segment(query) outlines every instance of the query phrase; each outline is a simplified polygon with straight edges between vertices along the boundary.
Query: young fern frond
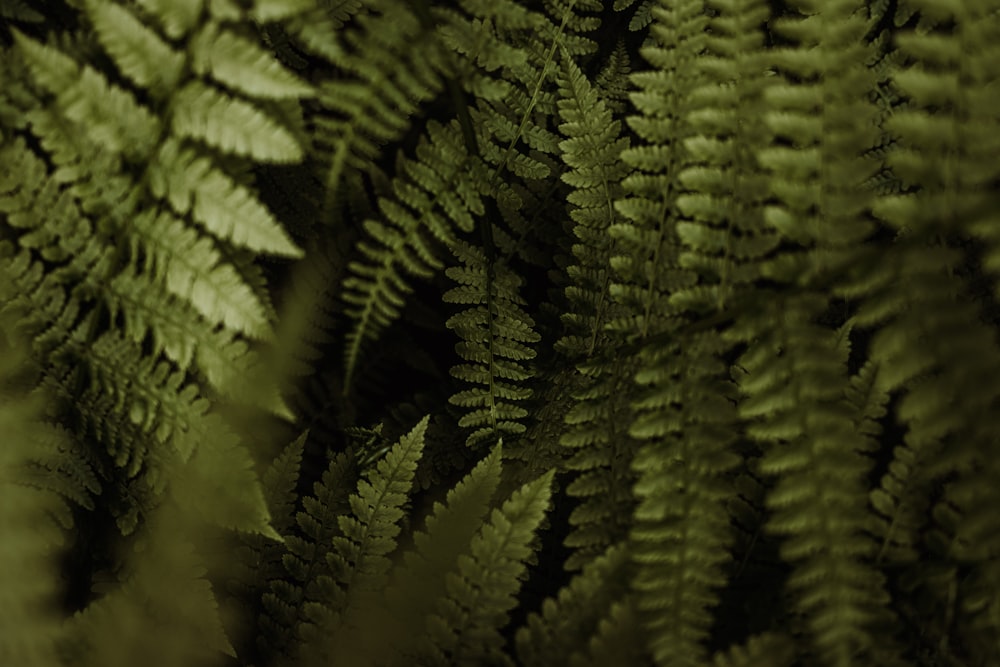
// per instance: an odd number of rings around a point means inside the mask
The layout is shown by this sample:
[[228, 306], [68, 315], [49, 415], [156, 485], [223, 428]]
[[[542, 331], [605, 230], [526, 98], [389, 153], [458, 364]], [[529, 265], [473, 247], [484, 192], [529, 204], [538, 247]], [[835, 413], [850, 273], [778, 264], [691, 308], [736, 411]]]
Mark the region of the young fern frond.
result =
[[464, 266], [449, 268], [445, 273], [460, 285], [445, 293], [444, 301], [470, 307], [448, 319], [446, 325], [457, 333], [463, 341], [455, 346], [458, 354], [466, 363], [452, 367], [451, 375], [474, 386], [456, 394], [449, 399], [450, 403], [469, 410], [458, 422], [461, 427], [474, 429], [465, 442], [468, 446], [474, 447], [484, 442], [496, 442], [503, 434], [518, 435], [526, 430], [520, 421], [529, 413], [519, 404], [531, 397], [532, 390], [524, 386], [534, 373], [524, 364], [536, 356], [530, 344], [538, 342], [540, 337], [534, 330], [534, 321], [521, 306], [524, 302], [518, 293], [521, 281], [501, 259], [491, 264], [482, 251], [463, 242], [457, 242], [452, 250]]

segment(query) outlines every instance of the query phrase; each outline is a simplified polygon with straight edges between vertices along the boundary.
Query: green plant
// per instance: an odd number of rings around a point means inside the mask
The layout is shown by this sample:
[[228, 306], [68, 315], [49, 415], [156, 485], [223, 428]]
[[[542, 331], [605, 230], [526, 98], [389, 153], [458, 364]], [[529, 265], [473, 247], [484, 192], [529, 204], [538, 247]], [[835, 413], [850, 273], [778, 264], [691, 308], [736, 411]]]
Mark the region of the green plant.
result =
[[1000, 1], [545, 0], [170, 0], [0, 0], [0, 539], [0, 663], [7, 665], [587, 665], [728, 666], [993, 665], [1000, 662], [1000, 434], [991, 415], [1000, 407], [1000, 231]]

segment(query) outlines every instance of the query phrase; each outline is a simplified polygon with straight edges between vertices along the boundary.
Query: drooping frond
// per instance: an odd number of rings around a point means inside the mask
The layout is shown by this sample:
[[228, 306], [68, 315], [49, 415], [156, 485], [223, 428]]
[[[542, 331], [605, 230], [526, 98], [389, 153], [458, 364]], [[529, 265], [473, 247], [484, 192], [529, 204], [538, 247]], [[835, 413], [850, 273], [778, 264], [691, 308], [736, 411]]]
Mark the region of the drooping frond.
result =
[[713, 609], [717, 604], [732, 543], [727, 502], [737, 495], [727, 475], [742, 462], [733, 449], [739, 431], [735, 403], [736, 393], [720, 355], [728, 346], [716, 336], [703, 335], [686, 339], [681, 350], [674, 344], [644, 354], [643, 368], [635, 379], [649, 388], [636, 404], [636, 417], [629, 432], [644, 443], [632, 463], [637, 478], [634, 493], [638, 502], [631, 538], [635, 572], [632, 585], [636, 593], [636, 602], [649, 638], [648, 646], [658, 666], [704, 665]]
[[469, 411], [459, 420], [459, 425], [473, 430], [465, 442], [471, 447], [486, 442], [495, 442], [505, 434], [517, 435], [524, 432], [525, 426], [520, 422], [528, 413], [519, 403], [530, 398], [532, 391], [524, 385], [534, 373], [524, 364], [536, 356], [530, 344], [538, 342], [540, 337], [534, 330], [534, 322], [522, 307], [524, 301], [517, 292], [521, 282], [502, 260], [498, 260], [491, 264], [481, 250], [460, 241], [452, 249], [463, 266], [450, 268], [445, 272], [459, 285], [445, 293], [444, 300], [467, 308], [447, 320], [447, 326], [455, 331], [462, 340], [456, 347], [456, 352], [466, 362], [452, 367], [451, 375], [474, 386], [451, 396], [450, 402]]

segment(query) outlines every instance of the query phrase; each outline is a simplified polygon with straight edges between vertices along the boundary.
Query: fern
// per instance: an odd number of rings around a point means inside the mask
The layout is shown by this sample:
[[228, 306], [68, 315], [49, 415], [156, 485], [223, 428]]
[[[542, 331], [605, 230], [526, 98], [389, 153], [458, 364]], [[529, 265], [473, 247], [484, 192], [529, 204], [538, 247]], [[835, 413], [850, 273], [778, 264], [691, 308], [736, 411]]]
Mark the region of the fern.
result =
[[[5, 444], [0, 450], [0, 529], [4, 536], [4, 547], [0, 554], [0, 585], [4, 591], [5, 603], [0, 609], [0, 655], [6, 662], [32, 667], [58, 664], [54, 641], [62, 634], [54, 605], [57, 593], [53, 560], [54, 547], [63, 541], [58, 525], [46, 516], [47, 512], [59, 512], [59, 498], [44, 487], [22, 484], [18, 474], [32, 457], [38, 457], [37, 439], [44, 441], [52, 436], [38, 419], [44, 397], [40, 395], [26, 396], [23, 378], [16, 378], [26, 370], [27, 351], [11, 345], [5, 330], [0, 358], [0, 425], [5, 435]], [[49, 466], [57, 462], [49, 453], [43, 460]]]
[[348, 499], [353, 516], [340, 515], [337, 520], [340, 534], [333, 537], [333, 548], [326, 557], [333, 586], [321, 592], [318, 600], [304, 604], [303, 610], [307, 620], [300, 630], [309, 659], [320, 660], [336, 647], [329, 633], [345, 622], [360, 604], [362, 596], [379, 589], [386, 583], [391, 565], [388, 557], [395, 549], [400, 528], [399, 523], [404, 514], [402, 507], [410, 491], [417, 462], [422, 454], [428, 418], [426, 417], [397, 443], [367, 476], [358, 482], [357, 492]]
[[610, 548], [598, 558], [589, 563], [559, 594], [558, 598], [548, 598], [543, 604], [541, 614], [532, 613], [517, 635], [517, 646], [520, 663], [527, 667], [566, 664], [575, 647], [592, 634], [601, 619], [600, 615], [627, 591], [628, 550], [618, 545]]
[[422, 629], [427, 617], [446, 595], [446, 577], [456, 568], [459, 556], [464, 553], [481, 524], [500, 480], [501, 450], [499, 445], [453, 488], [448, 491], [445, 504], [435, 503], [433, 513], [427, 517], [425, 529], [414, 534], [412, 547], [393, 570], [389, 584], [384, 590], [365, 599], [346, 622], [343, 630], [331, 640], [336, 661], [358, 665], [373, 664], [400, 664], [412, 658], [424, 640]]
[[467, 244], [459, 243], [452, 249], [464, 266], [447, 269], [446, 274], [460, 284], [444, 294], [445, 301], [474, 307], [454, 315], [446, 324], [464, 340], [456, 346], [456, 352], [468, 363], [455, 366], [450, 370], [453, 376], [475, 386], [452, 396], [448, 401], [470, 411], [459, 420], [459, 426], [474, 429], [465, 442], [471, 447], [486, 441], [495, 441], [504, 434], [518, 435], [525, 431], [525, 426], [518, 421], [528, 414], [518, 403], [531, 397], [531, 390], [522, 385], [533, 375], [523, 363], [536, 355], [528, 345], [541, 339], [533, 330], [534, 323], [520, 305], [524, 303], [518, 294], [519, 281], [501, 261], [490, 265], [483, 254]]
[[358, 248], [371, 262], [350, 262], [349, 267], [353, 275], [344, 281], [344, 298], [351, 306], [347, 312], [356, 323], [347, 337], [345, 386], [350, 386], [360, 356], [362, 343], [376, 335], [398, 317], [404, 303], [403, 295], [412, 290], [400, 271], [425, 278], [441, 265], [428, 234], [449, 245], [455, 241], [453, 226], [470, 232], [475, 224], [470, 212], [483, 213], [480, 188], [485, 179], [480, 162], [464, 150], [457, 126], [429, 123], [426, 135], [418, 146], [416, 160], [402, 159], [397, 171], [403, 174], [393, 185], [394, 199], [384, 198], [378, 202], [388, 224], [370, 220], [364, 226], [375, 243], [362, 243]]
[[420, 653], [420, 661], [438, 665], [495, 662], [502, 659], [501, 649], [503, 641], [498, 631], [515, 603], [514, 599], [524, 567], [524, 561], [529, 556], [531, 539], [548, 506], [553, 473], [550, 472], [526, 484], [498, 509], [492, 512], [489, 522], [483, 526], [471, 542], [468, 553], [458, 559], [458, 571], [448, 575], [446, 582], [448, 596], [427, 620], [428, 644]]

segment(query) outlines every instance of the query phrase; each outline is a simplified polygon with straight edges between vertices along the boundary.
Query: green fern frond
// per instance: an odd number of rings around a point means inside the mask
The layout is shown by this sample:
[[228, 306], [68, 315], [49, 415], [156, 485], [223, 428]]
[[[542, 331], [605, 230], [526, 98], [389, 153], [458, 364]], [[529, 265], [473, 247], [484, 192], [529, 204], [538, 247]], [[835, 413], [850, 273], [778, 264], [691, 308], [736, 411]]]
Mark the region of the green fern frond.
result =
[[585, 643], [585, 639], [592, 636], [606, 611], [628, 590], [628, 551], [623, 545], [615, 545], [591, 562], [560, 591], [557, 598], [548, 598], [544, 602], [540, 613], [532, 613], [523, 627], [518, 630], [516, 638], [519, 663], [527, 667], [554, 667], [567, 663], [575, 648]]
[[256, 106], [250, 103], [228, 95], [215, 88], [193, 81], [174, 94], [176, 110], [172, 118], [171, 129], [176, 136], [196, 139], [225, 152], [249, 157], [262, 162], [292, 163], [300, 161], [303, 156], [302, 150], [291, 133]]
[[59, 664], [55, 641], [61, 637], [60, 620], [56, 612], [57, 576], [53, 559], [55, 546], [62, 542], [62, 536], [57, 526], [45, 514], [58, 511], [59, 497], [42, 487], [25, 485], [21, 478], [21, 471], [31, 458], [37, 456], [35, 439], [46, 434], [38, 420], [45, 396], [26, 394], [22, 373], [26, 371], [27, 351], [9, 343], [5, 325], [0, 344], [0, 429], [4, 434], [4, 443], [0, 450], [0, 531], [3, 535], [4, 548], [0, 550], [0, 588], [4, 593], [5, 602], [0, 607], [0, 654], [6, 662], [33, 667], [51, 667]]
[[480, 528], [500, 480], [501, 466], [501, 449], [499, 445], [453, 488], [449, 490], [444, 504], [435, 503], [432, 514], [427, 517], [425, 529], [412, 535], [414, 546], [392, 572], [391, 579], [385, 591], [367, 598], [346, 621], [339, 634], [330, 641], [334, 649], [333, 662], [356, 665], [401, 664], [411, 659], [424, 639], [423, 627], [427, 617], [446, 595], [446, 576], [456, 569], [459, 557], [467, 550], [472, 539]]
[[326, 663], [327, 657], [335, 648], [332, 638], [336, 636], [335, 630], [349, 620], [365, 596], [382, 589], [388, 579], [391, 563], [388, 557], [396, 548], [404, 513], [403, 506], [410, 494], [417, 464], [422, 454], [429, 417], [425, 416], [408, 434], [404, 435], [382, 460], [358, 482], [356, 493], [348, 498], [352, 514], [339, 516], [337, 520], [340, 531], [332, 540], [333, 549], [327, 557], [334, 587], [316, 602], [307, 602], [303, 609], [308, 622], [299, 630], [305, 642], [304, 651], [308, 659]]
[[695, 276], [677, 265], [678, 248], [673, 226], [676, 218], [677, 168], [684, 157], [683, 143], [690, 131], [686, 126], [680, 101], [697, 86], [699, 73], [690, 66], [703, 49], [707, 36], [705, 30], [707, 18], [702, 11], [700, 2], [691, 1], [657, 11], [660, 20], [650, 29], [657, 42], [643, 50], [643, 56], [658, 71], [632, 72], [631, 79], [640, 90], [630, 95], [640, 115], [630, 116], [627, 123], [646, 143], [628, 148], [622, 154], [622, 160], [636, 171], [621, 182], [630, 196], [616, 201], [616, 208], [627, 220], [610, 226], [609, 233], [616, 241], [617, 254], [610, 261], [616, 278], [611, 288], [613, 297], [632, 315], [611, 323], [612, 328], [624, 334], [643, 337], [661, 331], [676, 313], [668, 298], [669, 293], [691, 285]]
[[634, 600], [630, 595], [612, 604], [600, 622], [596, 632], [587, 643], [586, 647], [575, 652], [570, 656], [569, 667], [599, 667], [607, 665], [634, 665], [638, 666], [651, 664], [649, 655], [645, 650], [645, 639], [642, 632], [642, 626]]
[[550, 490], [554, 473], [550, 472], [526, 484], [506, 501], [501, 508], [493, 510], [489, 523], [483, 525], [470, 544], [469, 551], [458, 558], [458, 572], [449, 573], [446, 582], [448, 596], [426, 622], [428, 642], [417, 661], [434, 665], [511, 663], [501, 651], [503, 640], [499, 632], [515, 602], [514, 596], [519, 588], [535, 532], [544, 516], [549, 504]]
[[209, 23], [190, 41], [191, 65], [194, 72], [203, 76], [209, 76], [230, 89], [257, 98], [299, 98], [313, 96], [313, 89], [261, 47], [230, 30], [221, 29], [217, 24]]
[[719, 358], [729, 346], [717, 336], [704, 335], [687, 339], [680, 350], [675, 343], [646, 353], [643, 368], [635, 377], [638, 384], [650, 387], [635, 404], [636, 416], [629, 433], [646, 442], [631, 464], [638, 478], [634, 490], [638, 503], [631, 535], [636, 569], [632, 584], [637, 594], [636, 602], [648, 634], [648, 647], [658, 665], [698, 664], [706, 659], [705, 643], [710, 630], [711, 608], [717, 604], [732, 543], [726, 504], [737, 494], [726, 476], [741, 463], [733, 448], [738, 434], [734, 387], [727, 377], [729, 371]]
[[532, 391], [524, 386], [534, 373], [523, 364], [536, 356], [529, 344], [539, 341], [540, 337], [534, 330], [534, 322], [521, 306], [524, 302], [517, 292], [521, 281], [499, 260], [490, 265], [481, 250], [459, 241], [452, 250], [464, 266], [449, 268], [445, 273], [460, 285], [445, 293], [444, 301], [472, 307], [449, 318], [446, 325], [457, 333], [463, 342], [456, 345], [456, 352], [468, 363], [456, 365], [450, 370], [453, 377], [474, 384], [473, 388], [461, 391], [450, 398], [450, 403], [469, 410], [458, 422], [461, 427], [474, 429], [467, 439], [467, 445], [473, 447], [485, 441], [495, 441], [503, 434], [519, 435], [526, 429], [520, 422], [528, 413], [519, 403], [530, 398]]
[[316, 115], [316, 146], [329, 164], [325, 182], [328, 206], [337, 193], [346, 170], [368, 171], [384, 145], [400, 140], [422, 104], [434, 98], [444, 86], [443, 75], [450, 67], [440, 41], [411, 4], [394, 0], [379, 0], [366, 3], [366, 11], [359, 14], [351, 26], [337, 30], [335, 39], [340, 48], [332, 62], [342, 73], [323, 82], [319, 88], [319, 98], [324, 110]]
[[152, 29], [146, 26], [140, 18], [123, 6], [97, 0], [89, 0], [85, 6], [102, 46], [113, 59], [121, 72], [139, 86], [160, 97], [168, 95], [174, 90], [182, 75], [184, 64], [184, 55], [175, 50]]
[[34, 453], [20, 476], [21, 483], [51, 492], [62, 501], [55, 513], [55, 518], [66, 531], [74, 527], [74, 523], [69, 502], [88, 510], [95, 510], [94, 496], [101, 494], [102, 486], [89, 459], [90, 454], [86, 448], [65, 429], [54, 424], [37, 424], [37, 435], [33, 439]]
[[449, 246], [455, 242], [454, 227], [469, 232], [475, 224], [472, 216], [484, 213], [481, 188], [486, 180], [481, 162], [468, 154], [463, 145], [460, 131], [455, 122], [446, 126], [431, 121], [417, 148], [416, 159], [401, 158], [393, 188], [394, 198], [381, 198], [378, 204], [387, 222], [366, 221], [365, 228], [372, 241], [362, 241], [358, 248], [367, 259], [350, 263], [349, 268], [354, 275], [344, 281], [344, 298], [351, 306], [346, 313], [356, 322], [347, 337], [345, 386], [349, 386], [360, 358], [362, 343], [373, 338], [398, 317], [404, 304], [404, 295], [412, 290], [401, 272], [425, 278], [442, 265], [427, 233]]
[[134, 221], [134, 235], [146, 254], [142, 270], [163, 284], [167, 291], [189, 303], [210, 323], [222, 325], [256, 338], [268, 338], [273, 335], [262, 305], [230, 264], [222, 262], [220, 254], [209, 237], [201, 236], [168, 212], [151, 210], [141, 213]]
[[774, 514], [767, 528], [787, 537], [781, 546], [782, 557], [796, 566], [787, 581], [809, 623], [817, 648], [827, 664], [841, 666], [860, 664], [860, 657], [876, 647], [872, 629], [886, 621], [888, 599], [881, 572], [870, 565], [877, 547], [867, 531], [870, 525], [864, 483], [872, 462], [861, 453], [853, 410], [844, 399], [848, 386], [846, 350], [838, 348], [837, 334], [809, 323], [821, 306], [821, 299], [803, 297], [780, 305], [782, 316], [761, 312], [760, 326], [772, 333], [742, 355], [738, 363], [745, 373], [738, 382], [746, 397], [739, 404], [740, 415], [750, 421], [746, 432], [766, 446], [759, 467], [764, 474], [778, 476], [777, 484], [766, 499]]
[[73, 663], [85, 667], [125, 667], [141, 661], [164, 667], [216, 664], [223, 653], [235, 658], [235, 652], [227, 637], [220, 618], [217, 601], [205, 573], [204, 563], [190, 541], [196, 525], [189, 516], [169, 505], [154, 513], [138, 541], [134, 556], [128, 559], [122, 582], [105, 595], [72, 618], [67, 627], [68, 640], [59, 648]]
[[168, 141], [162, 145], [156, 161], [151, 165], [149, 174], [151, 190], [154, 195], [169, 203], [177, 215], [185, 215], [190, 211], [193, 219], [217, 238], [251, 250], [297, 258], [302, 257], [302, 251], [294, 245], [266, 207], [246, 188], [221, 171], [207, 158], [175, 141]]
[[621, 127], [571, 58], [564, 57], [560, 86], [559, 112], [563, 122], [558, 129], [568, 138], [559, 143], [562, 159], [571, 169], [560, 177], [575, 189], [566, 198], [573, 206], [570, 215], [576, 223], [574, 233], [579, 242], [574, 244], [572, 249], [577, 261], [565, 270], [572, 282], [566, 289], [566, 297], [572, 305], [570, 312], [562, 316], [562, 320], [572, 331], [557, 343], [557, 350], [573, 357], [593, 354], [608, 319], [614, 316], [614, 303], [609, 293], [610, 279], [608, 263], [615, 250], [614, 242], [607, 236], [607, 229], [619, 221], [613, 202], [623, 195], [619, 183], [627, 172], [618, 155], [628, 146], [628, 140], [620, 137]]
[[586, 385], [574, 395], [576, 402], [565, 416], [567, 429], [559, 443], [570, 450], [565, 467], [580, 474], [567, 485], [566, 494], [580, 499], [580, 505], [573, 510], [570, 516], [571, 531], [564, 544], [574, 550], [564, 563], [567, 570], [577, 570], [612, 545], [621, 542], [627, 537], [635, 505], [632, 490], [636, 478], [631, 465], [639, 444], [629, 433], [633, 412], [629, 395], [637, 365], [634, 355], [618, 359], [614, 365], [595, 360], [577, 365]]
[[191, 430], [200, 440], [189, 460], [174, 473], [174, 488], [178, 504], [193, 516], [199, 516], [211, 524], [238, 531], [257, 533], [276, 540], [281, 540], [281, 536], [270, 526], [270, 512], [249, 451], [232, 430], [218, 415], [208, 414], [192, 425]]
[[204, 0], [182, 0], [175, 2], [168, 0], [138, 0], [140, 5], [160, 22], [168, 36], [172, 39], [179, 39], [194, 28], [201, 17], [204, 6]]
[[268, 590], [261, 597], [261, 614], [258, 620], [259, 634], [256, 641], [258, 650], [265, 659], [275, 659], [283, 656], [290, 659], [299, 658], [301, 636], [298, 628], [307, 621], [304, 608], [307, 603], [326, 600], [336, 588], [327, 559], [333, 548], [332, 539], [340, 531], [336, 519], [349, 511], [348, 497], [357, 477], [357, 472], [350, 457], [343, 453], [334, 457], [320, 480], [314, 486], [314, 495], [302, 498], [302, 510], [296, 514], [297, 532], [283, 535], [286, 552], [280, 559], [286, 573], [274, 573], [267, 583]]
[[765, 664], [769, 667], [790, 667], [794, 664], [796, 652], [794, 644], [789, 636], [777, 633], [768, 633], [750, 637], [744, 644], [736, 645], [725, 651], [718, 652], [714, 657], [713, 663], [714, 667], [752, 667]]

